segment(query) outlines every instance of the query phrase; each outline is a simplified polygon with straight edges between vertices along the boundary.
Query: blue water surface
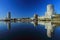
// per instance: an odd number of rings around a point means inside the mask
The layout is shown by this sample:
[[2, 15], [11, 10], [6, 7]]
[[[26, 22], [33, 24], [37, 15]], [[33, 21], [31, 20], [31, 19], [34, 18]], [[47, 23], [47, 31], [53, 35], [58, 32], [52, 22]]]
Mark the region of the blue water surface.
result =
[[0, 40], [60, 40], [60, 26], [56, 27], [54, 30], [53, 34], [51, 38], [47, 37], [47, 30], [46, 30], [44, 25], [40, 25], [40, 24], [36, 26], [35, 26], [31, 23], [11, 23], [11, 26], [9, 30], [7, 24], [8, 23], [1, 22], [0, 25]]

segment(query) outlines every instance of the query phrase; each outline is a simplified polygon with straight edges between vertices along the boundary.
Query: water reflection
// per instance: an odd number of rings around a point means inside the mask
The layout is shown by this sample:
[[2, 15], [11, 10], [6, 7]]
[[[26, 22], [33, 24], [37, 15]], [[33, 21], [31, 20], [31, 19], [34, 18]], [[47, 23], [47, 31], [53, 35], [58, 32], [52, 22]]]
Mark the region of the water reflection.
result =
[[30, 23], [30, 21], [0, 21], [1, 22], [5, 23], [7, 25], [7, 29], [10, 30], [11, 30], [11, 23]]
[[[34, 24], [34, 28], [35, 27], [39, 24], [41, 25], [45, 25], [45, 29], [47, 30], [47, 36], [50, 37], [52, 36], [54, 29], [58, 26], [60, 26], [60, 22], [58, 21], [34, 21], [30, 22], [30, 23]], [[12, 29], [11, 28], [11, 24], [12, 22], [16, 23], [17, 22], [22, 22], [20, 21], [11, 21], [13, 22], [9, 21], [3, 21], [7, 23], [8, 30]], [[29, 21], [27, 22], [28, 24], [29, 22]], [[23, 21], [23, 23], [24, 23], [24, 22]]]
[[9, 31], [11, 28], [11, 22], [7, 22], [7, 27]]
[[[60, 22], [58, 21], [39, 21], [38, 24], [42, 25], [44, 25], [46, 30], [47, 30], [47, 36], [51, 38], [52, 35], [54, 30], [57, 26], [60, 26]], [[34, 24], [35, 27], [37, 24], [38, 23], [32, 22], [30, 22]]]

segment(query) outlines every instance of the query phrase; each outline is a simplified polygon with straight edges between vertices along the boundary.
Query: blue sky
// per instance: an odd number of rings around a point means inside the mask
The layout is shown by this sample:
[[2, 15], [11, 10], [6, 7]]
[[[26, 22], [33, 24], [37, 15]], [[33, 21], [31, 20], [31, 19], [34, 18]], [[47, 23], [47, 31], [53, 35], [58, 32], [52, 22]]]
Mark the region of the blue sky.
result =
[[58, 13], [59, 15], [60, 11], [60, 0], [0, 0], [0, 18], [2, 18], [6, 17], [8, 12], [10, 11], [11, 12], [11, 16], [14, 18], [29, 17], [33, 17], [34, 13], [38, 14], [40, 16], [44, 15], [46, 10], [46, 6], [49, 4], [53, 4], [55, 8], [56, 13]]

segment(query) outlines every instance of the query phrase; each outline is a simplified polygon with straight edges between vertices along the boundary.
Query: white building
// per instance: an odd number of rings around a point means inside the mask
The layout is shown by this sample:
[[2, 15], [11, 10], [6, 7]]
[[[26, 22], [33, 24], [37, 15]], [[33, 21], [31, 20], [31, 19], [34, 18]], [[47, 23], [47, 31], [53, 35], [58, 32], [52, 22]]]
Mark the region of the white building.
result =
[[47, 11], [45, 13], [45, 18], [51, 18], [53, 14], [54, 15], [55, 14], [54, 7], [54, 6], [50, 4], [48, 5], [47, 6]]
[[38, 18], [42, 19], [47, 18], [51, 19], [52, 15], [56, 14], [55, 13], [54, 8], [54, 6], [50, 4], [48, 6], [47, 4], [47, 9], [44, 16], [38, 17]]

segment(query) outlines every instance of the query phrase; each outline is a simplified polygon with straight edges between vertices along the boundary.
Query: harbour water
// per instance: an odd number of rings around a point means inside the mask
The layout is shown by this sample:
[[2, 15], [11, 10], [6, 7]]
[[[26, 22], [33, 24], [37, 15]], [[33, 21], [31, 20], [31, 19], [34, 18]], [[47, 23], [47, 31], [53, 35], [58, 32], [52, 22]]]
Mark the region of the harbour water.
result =
[[[48, 27], [51, 26], [52, 24], [48, 24], [48, 25], [42, 25], [43, 24], [43, 22], [42, 23], [40, 22], [37, 26], [34, 26], [34, 24], [30, 22], [30, 23], [21, 23], [21, 22], [12, 23], [8, 26], [8, 23], [5, 22], [0, 22], [0, 40], [60, 40], [60, 26], [55, 26], [54, 31], [52, 32], [52, 35], [50, 35], [51, 37], [50, 37], [47, 35], [47, 29], [46, 29], [46, 26]], [[49, 22], [45, 23], [46, 24]], [[51, 23], [51, 22], [50, 23]], [[41, 23], [41, 24], [40, 23]]]

